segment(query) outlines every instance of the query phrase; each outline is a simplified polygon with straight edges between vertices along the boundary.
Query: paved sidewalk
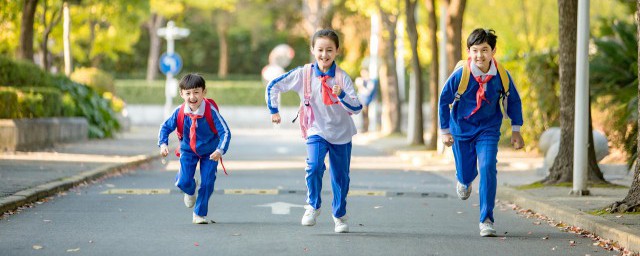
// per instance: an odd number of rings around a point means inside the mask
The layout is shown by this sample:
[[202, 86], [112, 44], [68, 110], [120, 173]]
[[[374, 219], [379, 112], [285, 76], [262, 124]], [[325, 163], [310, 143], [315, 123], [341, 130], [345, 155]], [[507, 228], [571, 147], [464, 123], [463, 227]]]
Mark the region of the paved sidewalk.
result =
[[157, 134], [157, 127], [133, 127], [130, 131], [118, 134], [115, 139], [91, 140], [75, 143], [57, 145], [53, 148], [47, 149], [41, 152], [30, 152], [0, 153], [0, 213], [4, 213], [15, 209], [26, 204], [42, 199], [68, 189], [79, 184], [111, 174], [116, 173], [123, 169], [145, 163], [160, 156], [155, 148], [155, 137], [148, 134]]
[[[625, 164], [605, 164], [601, 166], [605, 179], [615, 184], [626, 186], [619, 188], [589, 188], [590, 196], [577, 197], [569, 195], [572, 187], [563, 187], [549, 186], [540, 188], [521, 190], [516, 187], [542, 180], [547, 175], [541, 169], [544, 160], [542, 156], [535, 152], [516, 151], [510, 148], [500, 148], [498, 156], [498, 186], [497, 199], [503, 202], [516, 205], [526, 212], [539, 214], [550, 218], [554, 221], [581, 228], [603, 238], [608, 239], [627, 249], [636, 253], [640, 252], [640, 214], [607, 214], [595, 215], [594, 211], [600, 211], [616, 201], [622, 200], [627, 194], [633, 179], [633, 172], [627, 172]], [[396, 155], [414, 166], [414, 170], [443, 172], [444, 176], [455, 182], [455, 168], [451, 148], [446, 148], [444, 155], [433, 151], [428, 151], [423, 147], [409, 147], [405, 137], [381, 137], [376, 134], [358, 134], [354, 139], [354, 144], [366, 144]], [[478, 183], [477, 178], [473, 187], [477, 194]]]

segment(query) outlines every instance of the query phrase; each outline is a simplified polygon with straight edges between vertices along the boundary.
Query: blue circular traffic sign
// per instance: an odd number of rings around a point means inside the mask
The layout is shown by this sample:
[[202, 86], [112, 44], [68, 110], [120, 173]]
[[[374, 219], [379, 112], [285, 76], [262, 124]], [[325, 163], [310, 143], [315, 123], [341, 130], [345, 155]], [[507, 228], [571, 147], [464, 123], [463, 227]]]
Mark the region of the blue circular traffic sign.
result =
[[166, 75], [170, 74], [172, 75], [176, 75], [181, 70], [182, 66], [182, 60], [180, 56], [176, 53], [170, 54], [164, 53], [160, 58], [159, 64], [159, 68], [162, 73]]

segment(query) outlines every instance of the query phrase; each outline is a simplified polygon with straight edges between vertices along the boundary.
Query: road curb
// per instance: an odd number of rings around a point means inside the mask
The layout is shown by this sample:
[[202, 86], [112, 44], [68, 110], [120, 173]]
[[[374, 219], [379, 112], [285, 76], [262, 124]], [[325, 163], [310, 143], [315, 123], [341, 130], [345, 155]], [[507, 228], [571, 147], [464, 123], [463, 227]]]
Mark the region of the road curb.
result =
[[18, 208], [32, 202], [54, 195], [59, 192], [67, 190], [82, 183], [103, 177], [110, 174], [115, 173], [123, 169], [140, 165], [151, 161], [161, 156], [158, 153], [134, 156], [129, 162], [104, 165], [94, 169], [82, 172], [78, 174], [58, 180], [39, 185], [35, 187], [23, 190], [4, 198], [0, 198], [0, 213], [4, 213]]
[[579, 227], [603, 238], [615, 241], [621, 246], [631, 251], [637, 252], [640, 251], [640, 231], [632, 229], [599, 216], [595, 216], [554, 202], [544, 202], [525, 192], [516, 190], [510, 187], [503, 186], [499, 186], [497, 193], [497, 198], [501, 200], [511, 202], [523, 208], [531, 210], [551, 218], [557, 221], [561, 221], [570, 225]]

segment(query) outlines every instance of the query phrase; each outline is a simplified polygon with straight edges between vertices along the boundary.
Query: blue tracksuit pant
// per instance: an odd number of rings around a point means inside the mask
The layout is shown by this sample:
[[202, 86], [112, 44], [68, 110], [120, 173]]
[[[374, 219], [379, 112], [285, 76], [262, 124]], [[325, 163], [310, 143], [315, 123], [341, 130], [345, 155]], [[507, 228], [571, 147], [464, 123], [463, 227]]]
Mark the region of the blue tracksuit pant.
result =
[[495, 202], [497, 183], [497, 168], [496, 170], [499, 135], [487, 135], [481, 134], [470, 140], [461, 140], [458, 138], [454, 138], [453, 151], [455, 159], [457, 181], [465, 185], [470, 185], [478, 175], [478, 168], [480, 172], [479, 194], [480, 204], [480, 222], [483, 222], [487, 217], [494, 223], [493, 210], [495, 206]]
[[349, 189], [350, 180], [349, 176], [350, 162], [352, 143], [338, 145], [330, 143], [318, 135], [313, 135], [306, 140], [308, 154], [306, 172], [306, 181], [308, 190], [307, 197], [307, 203], [316, 209], [320, 209], [321, 205], [322, 177], [326, 168], [324, 162], [325, 157], [329, 152], [329, 157], [333, 198], [332, 206], [333, 212], [333, 216], [337, 218], [343, 217], [346, 213], [346, 199]]
[[198, 162], [200, 162], [200, 166], [201, 182], [196, 201], [194, 213], [200, 216], [207, 216], [209, 200], [214, 190], [214, 185], [216, 178], [217, 166], [218, 162], [209, 159], [209, 154], [203, 155], [200, 159], [197, 155], [190, 151], [181, 150], [180, 163], [181, 167], [176, 177], [176, 181], [175, 185], [181, 189], [185, 193], [191, 195], [195, 194], [196, 185], [194, 177], [196, 167]]

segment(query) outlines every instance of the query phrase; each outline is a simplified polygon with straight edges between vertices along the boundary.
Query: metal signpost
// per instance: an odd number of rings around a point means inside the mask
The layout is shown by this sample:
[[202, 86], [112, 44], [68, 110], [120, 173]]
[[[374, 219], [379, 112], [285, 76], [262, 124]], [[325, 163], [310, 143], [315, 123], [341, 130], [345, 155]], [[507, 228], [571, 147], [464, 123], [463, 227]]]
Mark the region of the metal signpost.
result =
[[190, 31], [189, 29], [176, 27], [174, 21], [169, 21], [166, 27], [158, 29], [157, 34], [167, 40], [167, 52], [160, 57], [159, 66], [161, 72], [166, 75], [165, 94], [166, 99], [164, 109], [164, 119], [166, 119], [170, 116], [171, 112], [172, 98], [177, 96], [178, 81], [174, 77], [174, 75], [178, 74], [182, 67], [182, 58], [174, 51], [175, 47], [174, 41], [185, 37], [189, 35]]

